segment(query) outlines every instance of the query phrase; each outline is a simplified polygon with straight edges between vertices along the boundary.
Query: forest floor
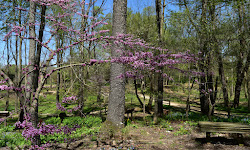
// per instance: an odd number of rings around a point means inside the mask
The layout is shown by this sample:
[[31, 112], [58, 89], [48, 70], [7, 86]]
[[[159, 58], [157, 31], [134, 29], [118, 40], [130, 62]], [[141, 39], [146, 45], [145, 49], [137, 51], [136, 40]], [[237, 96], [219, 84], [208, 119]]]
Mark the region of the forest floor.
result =
[[[236, 142], [233, 138], [226, 134], [215, 134], [209, 142], [206, 142], [205, 133], [200, 132], [197, 127], [193, 127], [186, 124], [182, 122], [172, 122], [171, 125], [174, 130], [170, 131], [164, 128], [154, 127], [140, 127], [131, 129], [128, 136], [131, 137], [130, 141], [132, 145], [135, 149], [156, 150], [168, 150], [191, 149], [213, 149], [237, 150], [237, 149], [241, 150], [245, 150], [250, 149], [250, 138], [244, 140], [245, 144], [240, 144]], [[186, 132], [183, 136], [181, 131], [183, 127]]]
[[[69, 143], [53, 143], [49, 149], [52, 150], [56, 149], [57, 150], [112, 150], [116, 150], [120, 149], [129, 150], [135, 149], [140, 150], [170, 150], [191, 149], [224, 150], [250, 150], [250, 134], [243, 134], [243, 141], [239, 142], [238, 141], [234, 134], [213, 133], [210, 140], [206, 141], [206, 136], [205, 132], [201, 132], [195, 121], [183, 119], [177, 120], [171, 120], [166, 119], [162, 120], [161, 125], [153, 125], [152, 120], [148, 119], [153, 115], [145, 114], [147, 119], [143, 121], [143, 117], [144, 115], [140, 107], [135, 107], [135, 112], [133, 113], [133, 117], [128, 125], [123, 129], [122, 133], [115, 136], [115, 138], [107, 138], [102, 139], [102, 132], [98, 133], [97, 139], [95, 141], [91, 136], [87, 136], [79, 140], [73, 141]], [[168, 107], [174, 112], [170, 115], [174, 116], [177, 112], [181, 111], [185, 111], [186, 105], [186, 95], [174, 92], [169, 90], [168, 93], [172, 95], [178, 99], [177, 101], [173, 100], [173, 101], [169, 98], [171, 107]], [[200, 111], [199, 102], [196, 97], [191, 99], [192, 103], [190, 111], [199, 114]], [[215, 110], [215, 115], [225, 118], [227, 117], [227, 112], [223, 111]], [[44, 112], [39, 115], [53, 116], [57, 114], [46, 113]], [[95, 111], [90, 114], [93, 115], [98, 115], [99, 111]], [[6, 147], [2, 147], [0, 150], [7, 150], [11, 148]], [[237, 116], [241, 114], [231, 113], [231, 115]], [[164, 101], [164, 105], [168, 105], [168, 103]], [[12, 95], [12, 99], [15, 99], [14, 95]], [[150, 97], [146, 95], [146, 100]], [[48, 91], [53, 94], [53, 91]]]
[[[136, 107], [133, 116], [133, 121], [125, 129], [122, 134], [122, 138], [118, 136], [114, 138], [103, 140], [105, 141], [98, 141], [100, 142], [88, 140], [85, 139], [80, 146], [72, 148], [74, 149], [105, 150], [117, 150], [121, 149], [128, 150], [136, 149], [137, 150], [170, 150], [191, 149], [195, 150], [199, 149], [204, 150], [250, 150], [250, 134], [243, 134], [243, 141], [238, 141], [235, 134], [212, 133], [211, 138], [208, 142], [206, 139], [206, 133], [200, 131], [196, 123], [189, 121], [178, 121], [164, 120], [164, 123], [158, 126], [151, 125], [148, 121], [148, 125], [142, 125], [137, 122], [137, 120], [143, 120], [144, 115], [140, 107]], [[176, 108], [185, 110], [186, 105], [182, 103], [175, 102], [171, 102], [170, 105]], [[222, 117], [226, 117], [227, 112], [223, 111], [215, 111], [215, 115]], [[200, 112], [200, 107], [191, 107], [191, 111], [196, 112]], [[67, 149], [72, 149], [69, 145], [79, 145], [79, 141], [76, 141], [76, 144], [72, 143], [68, 145]], [[94, 112], [91, 114], [98, 114], [100, 111], [96, 111], [96, 113]], [[166, 105], [168, 105], [167, 101], [163, 103]], [[145, 116], [149, 117], [149, 114], [145, 114]], [[147, 95], [146, 98], [150, 98]], [[237, 115], [236, 113], [231, 115]], [[101, 135], [98, 137], [101, 138]]]
[[[197, 150], [199, 149], [204, 150], [250, 150], [250, 135], [244, 135], [244, 143], [238, 143], [233, 137], [233, 135], [216, 133], [212, 135], [211, 141], [206, 142], [205, 133], [199, 131], [197, 127], [191, 126], [185, 122], [171, 122], [171, 130], [164, 128], [157, 127], [151, 126], [131, 126], [126, 130], [129, 130], [125, 135], [122, 140], [118, 138], [106, 140], [103, 142], [99, 142], [98, 145], [96, 141], [92, 141], [86, 138], [86, 139], [78, 141], [73, 142], [69, 144], [63, 143], [58, 144], [54, 144], [54, 147], [49, 149], [56, 149], [67, 150], [65, 149], [86, 150], [179, 150], [183, 149], [184, 150], [188, 149]], [[184, 127], [185, 134], [179, 131]]]

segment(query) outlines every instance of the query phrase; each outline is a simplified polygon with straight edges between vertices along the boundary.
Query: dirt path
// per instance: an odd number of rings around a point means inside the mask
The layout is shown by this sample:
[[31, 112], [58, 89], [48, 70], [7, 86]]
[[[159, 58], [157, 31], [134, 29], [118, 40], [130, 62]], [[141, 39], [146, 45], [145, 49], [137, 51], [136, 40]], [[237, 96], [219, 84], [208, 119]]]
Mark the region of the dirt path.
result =
[[[170, 101], [170, 107], [171, 106], [182, 109], [186, 109], [186, 104], [178, 103], [179, 102], [174, 102]], [[214, 115], [220, 117], [227, 118], [228, 114], [226, 111], [222, 111], [216, 110], [214, 111]], [[192, 106], [191, 104], [190, 109], [190, 111], [193, 112], [200, 112], [200, 107], [196, 106]], [[230, 115], [232, 116], [245, 117], [250, 117], [250, 116], [238, 115], [240, 114], [232, 113], [232, 111]], [[169, 103], [167, 101], [163, 101], [163, 105], [169, 105]], [[146, 97], [144, 98], [149, 99], [149, 96], [147, 95], [144, 96]], [[141, 97], [143, 97], [143, 95], [141, 94], [138, 95]]]

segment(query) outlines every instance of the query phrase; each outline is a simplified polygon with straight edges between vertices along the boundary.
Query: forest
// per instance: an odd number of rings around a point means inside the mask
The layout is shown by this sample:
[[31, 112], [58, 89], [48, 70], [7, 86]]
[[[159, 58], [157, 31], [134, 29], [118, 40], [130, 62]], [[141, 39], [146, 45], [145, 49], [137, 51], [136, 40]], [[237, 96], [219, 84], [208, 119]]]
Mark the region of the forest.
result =
[[250, 149], [250, 19], [250, 0], [244, 0], [0, 0], [0, 7], [0, 145], [0, 150], [24, 149], [73, 150], [145, 150], [214, 149], [238, 150]]

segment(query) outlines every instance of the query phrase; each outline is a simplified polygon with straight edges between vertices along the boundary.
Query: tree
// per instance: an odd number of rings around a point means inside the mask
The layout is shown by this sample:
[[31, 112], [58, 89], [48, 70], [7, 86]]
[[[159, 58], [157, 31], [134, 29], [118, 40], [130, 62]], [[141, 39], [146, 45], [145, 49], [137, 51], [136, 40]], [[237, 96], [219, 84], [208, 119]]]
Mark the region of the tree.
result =
[[[250, 64], [250, 51], [248, 45], [247, 43], [246, 45], [247, 26], [246, 17], [247, 17], [245, 7], [245, 1], [241, 0], [237, 0], [236, 4], [238, 16], [238, 32], [239, 48], [239, 53], [237, 53], [237, 60], [236, 73], [237, 77], [235, 85], [234, 108], [235, 106], [235, 108], [239, 106], [239, 102], [240, 98], [241, 88], [243, 81], [245, 73], [248, 69]], [[244, 60], [246, 60], [245, 62], [244, 64]]]
[[[125, 102], [124, 97], [125, 89], [124, 76], [129, 76], [134, 78], [132, 79], [141, 79], [149, 73], [154, 74], [161, 71], [160, 69], [167, 66], [171, 69], [179, 69], [174, 67], [175, 64], [181, 64], [195, 61], [195, 57], [187, 51], [186, 53], [171, 54], [168, 50], [153, 46], [140, 39], [138, 39], [126, 34], [126, 11], [127, 1], [114, 0], [114, 6], [113, 29], [113, 37], [103, 36], [107, 31], [100, 31], [97, 33], [93, 30], [96, 26], [106, 24], [102, 20], [95, 23], [92, 17], [93, 22], [86, 28], [85, 33], [72, 27], [77, 27], [81, 29], [82, 25], [76, 26], [66, 26], [62, 20], [71, 15], [75, 17], [77, 13], [82, 18], [89, 20], [89, 16], [78, 12], [77, 7], [72, 7], [76, 5], [66, 0], [64, 1], [45, 1], [46, 3], [39, 1], [30, 1], [29, 17], [29, 22], [26, 27], [29, 27], [29, 37], [25, 39], [29, 40], [29, 63], [27, 72], [24, 72], [22, 78], [17, 83], [13, 82], [3, 70], [0, 70], [0, 75], [6, 79], [8, 85], [0, 85], [1, 90], [14, 90], [19, 97], [26, 100], [28, 97], [29, 105], [25, 105], [25, 100], [22, 108], [27, 108], [28, 112], [25, 112], [25, 120], [23, 123], [19, 122], [16, 125], [24, 128], [23, 136], [27, 139], [31, 139], [34, 147], [38, 146], [40, 133], [45, 134], [51, 134], [56, 132], [56, 127], [43, 124], [38, 126], [38, 109], [39, 95], [46, 81], [53, 73], [66, 68], [80, 67], [90, 66], [104, 63], [111, 62], [111, 83], [107, 121], [109, 121], [114, 125], [121, 127], [124, 120], [124, 112]], [[53, 67], [57, 65], [52, 63], [53, 58], [68, 50], [73, 50], [69, 48], [85, 42], [90, 51], [90, 46], [93, 41], [100, 44], [105, 49], [112, 44], [112, 48], [111, 59], [105, 60], [90, 59], [92, 56], [89, 52], [89, 61], [72, 64], [67, 64], [64, 60], [62, 65], [57, 67]], [[46, 5], [50, 10], [50, 6], [58, 5], [66, 11], [64, 12], [73, 12], [75, 13], [55, 14], [50, 14], [44, 18], [45, 10], [41, 9], [40, 31], [37, 39], [35, 28], [35, 22], [37, 17], [33, 14], [40, 12], [36, 11], [36, 7], [41, 5]], [[65, 37], [71, 40], [70, 45], [60, 44], [54, 49], [48, 46], [48, 45], [54, 37], [61, 34], [63, 32], [70, 34]], [[48, 21], [50, 37], [47, 42], [42, 42], [42, 40], [45, 22], [43, 19], [47, 19]], [[35, 58], [41, 59], [39, 46], [43, 46], [44, 50], [48, 51], [49, 55], [44, 56], [44, 61], [39, 65]], [[22, 30], [24, 30], [24, 27], [14, 26], [11, 32], [18, 33]], [[21, 86], [25, 76], [29, 76], [26, 88]], [[65, 100], [77, 100], [76, 95], [62, 99]], [[35, 70], [38, 70], [40, 82], [37, 83], [36, 74]], [[124, 65], [126, 64], [130, 70], [124, 74]], [[61, 110], [66, 111], [58, 102], [56, 107]], [[48, 126], [50, 130], [46, 130]], [[152, 52], [156, 51], [160, 53]], [[159, 74], [163, 76], [165, 74]], [[69, 33], [74, 32], [74, 34]]]
[[[250, 76], [248, 74], [247, 78], [246, 82], [247, 80], [247, 90], [248, 94], [247, 92], [248, 96], [248, 109], [250, 112]], [[248, 72], [249, 72], [249, 71], [248, 70]]]
[[[114, 63], [111, 63], [110, 86], [110, 92], [108, 106], [108, 111], [107, 120], [111, 122], [114, 125], [121, 127], [123, 126], [125, 110], [125, 82], [124, 78], [116, 78], [121, 75], [125, 73], [124, 70], [124, 66], [121, 64], [116, 62], [112, 62]], [[112, 30], [112, 35], [115, 36], [126, 33], [126, 25], [127, 5], [127, 0], [114, 0], [113, 3], [113, 9]], [[117, 50], [119, 49], [124, 50], [125, 48], [123, 44], [120, 44], [119, 47], [115, 45], [112, 47], [111, 52], [111, 57], [114, 58], [118, 57], [122, 54]]]
[[217, 37], [216, 32], [218, 32], [219, 29], [218, 28], [216, 25], [216, 20], [217, 22], [216, 15], [216, 1], [214, 0], [210, 3], [210, 9], [211, 23], [211, 30], [212, 28], [211, 35], [212, 36], [211, 41], [212, 45], [211, 43], [212, 48], [215, 53], [217, 57], [218, 66], [218, 70], [222, 86], [223, 95], [224, 101], [224, 105], [225, 107], [229, 107], [229, 101], [228, 96], [227, 83], [225, 77], [223, 61], [223, 58], [221, 52], [220, 53], [219, 41]]
[[[157, 87], [155, 87], [155, 89], [154, 93], [156, 94], [155, 101], [154, 121], [155, 122], [157, 122], [157, 118], [158, 116], [162, 116], [163, 112], [163, 79], [162, 72], [159, 72], [154, 75], [155, 85], [157, 85]], [[161, 47], [162, 43], [162, 27], [163, 23], [162, 8], [161, 0], [156, 0], [156, 17], [157, 27], [158, 39], [158, 43]], [[158, 69], [163, 71], [163, 67], [161, 67]], [[158, 51], [157, 51], [158, 55], [162, 52]]]

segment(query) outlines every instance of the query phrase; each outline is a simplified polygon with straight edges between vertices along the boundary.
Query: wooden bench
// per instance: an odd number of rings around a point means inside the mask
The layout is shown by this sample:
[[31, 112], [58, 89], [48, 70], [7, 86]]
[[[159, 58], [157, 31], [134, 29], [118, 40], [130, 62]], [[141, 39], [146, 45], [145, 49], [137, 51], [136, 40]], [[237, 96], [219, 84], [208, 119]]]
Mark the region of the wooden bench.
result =
[[198, 123], [199, 128], [200, 126], [201, 131], [206, 132], [206, 139], [209, 140], [210, 140], [210, 133], [213, 132], [230, 133], [235, 133], [237, 134], [237, 138], [242, 138], [242, 134], [246, 133], [250, 133], [250, 125], [245, 125], [238, 123], [220, 122], [210, 122], [202, 121]]
[[[0, 111], [0, 118], [8, 117], [10, 115], [9, 111]], [[7, 126], [7, 123], [5, 118], [4, 125]]]
[[7, 117], [9, 116], [9, 111], [0, 111], [0, 118]]

